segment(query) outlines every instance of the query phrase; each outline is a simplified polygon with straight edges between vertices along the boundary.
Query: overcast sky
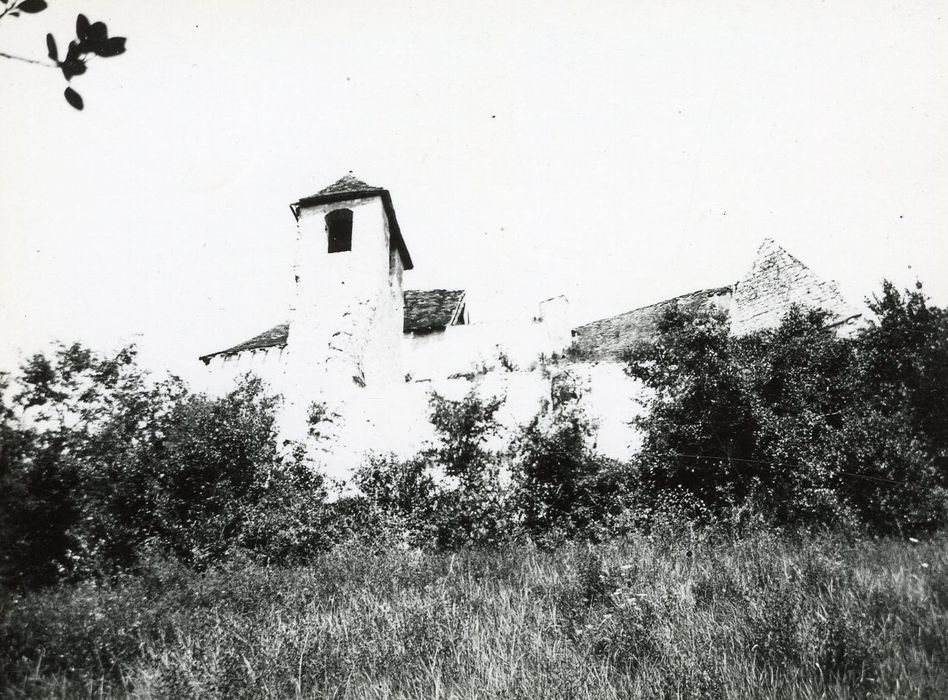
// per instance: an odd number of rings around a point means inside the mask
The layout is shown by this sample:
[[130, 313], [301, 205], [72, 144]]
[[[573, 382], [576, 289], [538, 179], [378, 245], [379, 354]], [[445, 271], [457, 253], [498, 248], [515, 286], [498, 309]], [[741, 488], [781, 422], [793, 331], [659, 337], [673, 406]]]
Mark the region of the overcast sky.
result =
[[696, 289], [730, 283], [743, 273], [763, 237], [770, 236], [860, 302], [886, 276], [906, 286], [919, 277], [939, 304], [948, 302], [948, 2], [811, 2], [511, 2], [243, 0], [138, 2], [51, 0], [44, 13], [0, 20], [0, 51], [43, 59], [47, 30], [67, 44], [79, 10], [129, 39], [125, 56], [96, 60], [73, 84], [86, 100], [84, 113], [75, 112], [64, 102], [62, 75], [42, 67], [0, 59], [0, 368], [7, 368], [51, 338], [76, 339], [102, 350], [136, 338], [148, 363], [187, 375], [200, 367], [195, 357], [234, 344], [286, 318], [292, 290], [291, 254], [295, 228], [288, 204], [351, 171], [366, 182], [389, 189], [417, 269], [406, 274], [406, 286], [467, 288], [473, 321], [514, 313], [515, 308], [564, 292], [579, 323]]

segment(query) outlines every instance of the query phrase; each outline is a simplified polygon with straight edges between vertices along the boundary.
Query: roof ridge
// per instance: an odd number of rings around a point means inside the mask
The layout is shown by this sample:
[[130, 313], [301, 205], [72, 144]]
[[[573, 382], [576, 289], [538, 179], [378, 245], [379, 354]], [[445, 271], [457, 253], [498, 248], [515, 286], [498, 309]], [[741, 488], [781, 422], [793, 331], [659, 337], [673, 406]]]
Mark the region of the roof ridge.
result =
[[641, 306], [609, 316], [599, 318], [580, 325], [575, 328], [578, 329], [604, 321], [610, 320], [634, 313], [680, 300], [687, 297], [691, 297], [706, 292], [710, 295], [722, 293], [727, 290], [732, 290], [735, 285], [725, 285], [723, 286], [700, 289], [685, 293], [653, 303]]

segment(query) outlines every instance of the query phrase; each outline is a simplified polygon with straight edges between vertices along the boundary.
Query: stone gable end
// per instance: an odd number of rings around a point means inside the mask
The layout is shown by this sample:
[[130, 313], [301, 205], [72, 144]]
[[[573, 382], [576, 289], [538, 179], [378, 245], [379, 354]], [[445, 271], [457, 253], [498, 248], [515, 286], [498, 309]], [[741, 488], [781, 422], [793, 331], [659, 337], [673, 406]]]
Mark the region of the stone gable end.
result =
[[835, 282], [821, 278], [771, 239], [766, 239], [759, 249], [750, 271], [735, 285], [732, 312], [731, 331], [736, 335], [748, 334], [763, 329], [776, 327], [794, 303], [809, 308], [821, 308], [831, 313], [831, 324], [838, 324], [859, 315], [858, 311], [848, 304], [841, 294]]

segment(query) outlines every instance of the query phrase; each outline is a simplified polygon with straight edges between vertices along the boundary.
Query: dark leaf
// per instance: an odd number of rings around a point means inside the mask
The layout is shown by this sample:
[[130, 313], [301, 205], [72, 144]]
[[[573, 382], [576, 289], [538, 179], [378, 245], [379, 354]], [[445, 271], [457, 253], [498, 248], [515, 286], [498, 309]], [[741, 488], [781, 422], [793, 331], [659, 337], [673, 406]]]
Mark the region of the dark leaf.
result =
[[96, 55], [103, 57], [117, 56], [125, 52], [125, 47], [126, 37], [114, 37], [108, 39], [100, 46], [95, 51]]
[[60, 67], [63, 73], [64, 77], [68, 80], [75, 76], [80, 75], [86, 72], [86, 65], [80, 58], [80, 49], [75, 41], [71, 41], [67, 53], [65, 60], [61, 62]]
[[55, 40], [52, 34], [48, 33], [46, 38], [48, 50], [48, 54], [49, 58], [53, 61], [58, 62], [58, 52]]
[[85, 64], [81, 61], [67, 61], [62, 63], [60, 67], [66, 80], [69, 80], [73, 77], [84, 74], [87, 68]]
[[84, 14], [78, 14], [76, 22], [76, 28], [77, 36], [80, 40], [84, 40], [87, 37], [90, 25], [89, 21]]
[[93, 43], [104, 42], [107, 38], [108, 34], [107, 25], [103, 22], [95, 22], [88, 28], [87, 37], [88, 41]]
[[47, 9], [47, 4], [45, 0], [23, 0], [17, 7], [18, 10], [27, 13], [37, 13]]
[[94, 22], [88, 29], [84, 38], [80, 39], [79, 46], [80, 50], [84, 53], [93, 53], [100, 55], [104, 48], [108, 37], [107, 26], [102, 22]]
[[77, 92], [70, 87], [67, 87], [64, 92], [65, 100], [73, 107], [78, 110], [82, 110], [84, 105], [82, 98]]

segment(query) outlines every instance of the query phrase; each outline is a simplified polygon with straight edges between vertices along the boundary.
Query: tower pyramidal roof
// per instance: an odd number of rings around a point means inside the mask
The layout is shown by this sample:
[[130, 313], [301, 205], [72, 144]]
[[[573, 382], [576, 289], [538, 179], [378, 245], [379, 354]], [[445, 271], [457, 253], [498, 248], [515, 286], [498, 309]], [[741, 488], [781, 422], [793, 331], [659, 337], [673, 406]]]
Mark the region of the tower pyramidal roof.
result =
[[316, 196], [343, 194], [367, 193], [371, 194], [380, 192], [383, 188], [371, 186], [353, 175], [349, 173], [330, 185], [317, 192]]

